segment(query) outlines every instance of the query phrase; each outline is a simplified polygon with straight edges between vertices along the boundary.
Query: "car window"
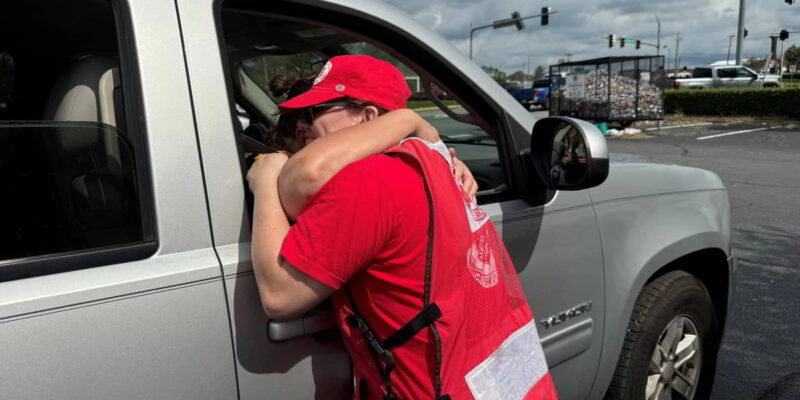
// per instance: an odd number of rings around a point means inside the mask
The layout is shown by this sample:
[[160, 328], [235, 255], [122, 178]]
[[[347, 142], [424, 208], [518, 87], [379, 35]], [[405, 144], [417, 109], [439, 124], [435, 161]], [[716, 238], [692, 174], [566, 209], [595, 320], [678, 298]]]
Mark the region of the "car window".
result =
[[[447, 146], [456, 149], [457, 157], [464, 161], [472, 171], [478, 184], [480, 193], [494, 193], [506, 187], [505, 174], [502, 170], [496, 141], [487, 131], [475, 124], [466, 122], [473, 118], [465, 105], [460, 103], [447, 88], [425, 78], [425, 74], [414, 69], [394, 55], [388, 52], [377, 43], [367, 42], [329, 27], [323, 28], [317, 26], [274, 20], [254, 13], [249, 19], [239, 10], [228, 24], [223, 12], [223, 34], [235, 23], [236, 35], [226, 36], [226, 41], [237, 41], [238, 46], [227, 46], [230, 50], [229, 59], [238, 60], [242, 68], [276, 104], [286, 100], [285, 94], [271, 92], [270, 83], [287, 75], [294, 78], [318, 72], [329, 57], [345, 54], [369, 55], [390, 63], [403, 72], [412, 94], [408, 105], [434, 126]], [[247, 57], [240, 57], [236, 49], [249, 46], [242, 43], [245, 37], [243, 33], [251, 30], [252, 34], [250, 48], [257, 43], [263, 49], [258, 56], [249, 51]], [[274, 34], [268, 40], [257, 34], [258, 26], [273, 26]], [[316, 46], [314, 40], [320, 43]]]
[[717, 70], [717, 74], [719, 78], [735, 78], [736, 76], [736, 69], [734, 68], [721, 68]]
[[[130, 95], [123, 95], [120, 53], [112, 5], [106, 2], [81, 2], [73, 7], [57, 6], [41, 9], [42, 15], [28, 13], [29, 9], [5, 1], [0, 8], [6, 22], [0, 26], [0, 37], [12, 37], [32, 26], [40, 19], [63, 22], [63, 26], [52, 27], [66, 34], [58, 36], [31, 34], [14, 46], [13, 52], [0, 49], [0, 179], [3, 183], [3, 195], [0, 200], [0, 281], [15, 276], [37, 274], [18, 270], [19, 264], [50, 260], [68, 254], [71, 261], [62, 263], [50, 272], [75, 265], [90, 266], [93, 262], [79, 257], [97, 249], [107, 250], [112, 255], [117, 248], [153, 240], [152, 224], [146, 199], [147, 174], [143, 163], [136, 161], [144, 156], [144, 139], [138, 130], [129, 127], [124, 107]], [[90, 18], [97, 23], [91, 27], [70, 23], [78, 17]], [[60, 49], [46, 57], [42, 58], [42, 48]], [[26, 65], [25, 74], [14, 69], [20, 65]]]
[[11, 95], [13, 91], [14, 77], [14, 61], [9, 53], [0, 51], [0, 119], [4, 119], [4, 115], [10, 108]]
[[692, 73], [692, 77], [695, 78], [711, 78], [712, 76], [712, 70], [709, 68], [696, 68]]
[[550, 80], [548, 79], [538, 79], [534, 81], [533, 86], [535, 88], [545, 88], [550, 86]]
[[755, 77], [755, 74], [745, 68], [737, 68], [736, 72], [738, 77], [750, 78]]

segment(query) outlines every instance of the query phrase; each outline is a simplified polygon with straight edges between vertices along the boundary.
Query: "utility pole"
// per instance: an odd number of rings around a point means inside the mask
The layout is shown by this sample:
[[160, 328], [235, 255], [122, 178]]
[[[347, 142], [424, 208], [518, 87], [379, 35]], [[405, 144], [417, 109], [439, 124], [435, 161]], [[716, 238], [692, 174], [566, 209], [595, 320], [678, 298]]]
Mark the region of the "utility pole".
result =
[[529, 76], [530, 78], [530, 60], [531, 56], [528, 56], [527, 61], [527, 71], [526, 80]]
[[678, 66], [678, 61], [679, 47], [679, 43], [681, 40], [679, 31], [676, 35], [675, 55], [675, 63], [674, 68], [677, 72]]
[[657, 41], [656, 46], [657, 52], [656, 56], [659, 56], [661, 47], [660, 43], [660, 39], [661, 27], [660, 20], [657, 15], [655, 15], [657, 22], [657, 27], [658, 25], [657, 32]]
[[565, 53], [566, 58], [566, 62], [570, 62], [569, 61], [570, 56], [574, 55], [570, 53]]
[[736, 65], [741, 65], [742, 59], [742, 53], [744, 28], [745, 12], [745, 8], [746, 0], [739, 0], [739, 13], [737, 33], [736, 63]]
[[726, 65], [729, 65], [730, 54], [732, 38], [736, 35], [729, 35], [729, 42], [728, 53], [726, 59]]
[[667, 70], [670, 64], [669, 62], [671, 57], [671, 50], [669, 46], [670, 45], [664, 45], [663, 48], [665, 48], [668, 50], [668, 54], [665, 65], [665, 67]]

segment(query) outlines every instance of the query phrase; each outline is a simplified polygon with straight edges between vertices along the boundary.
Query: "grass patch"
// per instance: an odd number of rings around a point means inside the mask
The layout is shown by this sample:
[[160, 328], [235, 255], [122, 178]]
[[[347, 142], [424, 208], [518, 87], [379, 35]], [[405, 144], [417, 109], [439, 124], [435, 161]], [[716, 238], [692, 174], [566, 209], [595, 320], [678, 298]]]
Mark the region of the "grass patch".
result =
[[[409, 100], [408, 103], [408, 108], [413, 109], [411, 110], [417, 109], [434, 107], [432, 108], [438, 108], [432, 101], [428, 100]], [[454, 100], [443, 100], [443, 103], [449, 107], [454, 106], [458, 106], [458, 103]]]

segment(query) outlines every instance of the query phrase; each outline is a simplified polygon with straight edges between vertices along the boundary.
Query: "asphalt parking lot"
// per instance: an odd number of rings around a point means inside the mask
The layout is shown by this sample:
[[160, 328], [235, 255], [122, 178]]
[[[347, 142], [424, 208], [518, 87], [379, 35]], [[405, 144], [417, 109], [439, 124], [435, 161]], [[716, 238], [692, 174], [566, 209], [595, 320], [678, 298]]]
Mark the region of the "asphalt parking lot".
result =
[[609, 137], [608, 142], [613, 159], [620, 161], [642, 161], [693, 166], [713, 171], [721, 177], [729, 192], [732, 213], [733, 251], [740, 262], [733, 309], [722, 346], [712, 398], [721, 400], [742, 399], [800, 399], [800, 313], [796, 312], [800, 304], [800, 168], [800, 124], [784, 123], [729, 125], [716, 123], [657, 130], [646, 130], [635, 138]]

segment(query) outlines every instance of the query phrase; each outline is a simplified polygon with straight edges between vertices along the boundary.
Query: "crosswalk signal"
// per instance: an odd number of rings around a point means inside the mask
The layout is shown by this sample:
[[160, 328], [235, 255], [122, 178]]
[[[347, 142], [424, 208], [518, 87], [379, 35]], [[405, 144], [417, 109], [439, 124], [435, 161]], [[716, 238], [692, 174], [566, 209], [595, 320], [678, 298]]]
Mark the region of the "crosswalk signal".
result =
[[779, 33], [779, 39], [782, 41], [788, 39], [789, 35], [789, 31], [785, 29], [782, 29]]
[[640, 49], [641, 44], [641, 40], [636, 40], [635, 43], [635, 47], [637, 50]]
[[552, 8], [548, 7], [542, 7], [541, 10], [541, 25], [543, 26], [548, 25], [549, 21], [549, 14]]
[[625, 47], [625, 39], [626, 38], [622, 37], [620, 39], [620, 47], [623, 48]]
[[613, 34], [609, 34], [608, 37], [609, 43], [608, 41], [608, 46], [609, 48], [613, 48], [614, 43], [615, 39], [615, 37]]

